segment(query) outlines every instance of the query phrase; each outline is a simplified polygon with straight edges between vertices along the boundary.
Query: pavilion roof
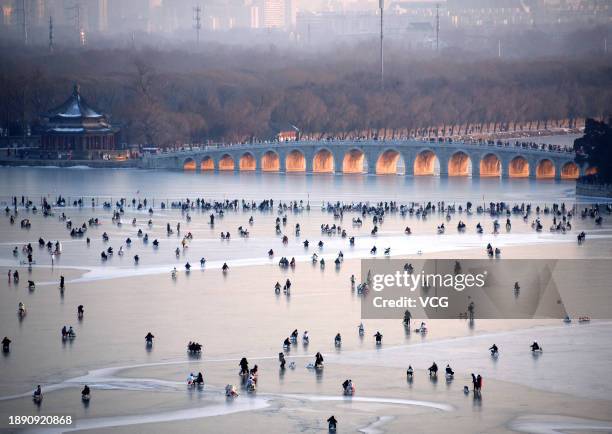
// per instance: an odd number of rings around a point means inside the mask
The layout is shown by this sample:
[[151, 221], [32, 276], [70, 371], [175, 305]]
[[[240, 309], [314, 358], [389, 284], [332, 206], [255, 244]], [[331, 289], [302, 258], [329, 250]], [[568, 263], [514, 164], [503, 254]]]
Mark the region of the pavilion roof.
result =
[[68, 120], [73, 119], [96, 118], [102, 118], [104, 115], [91, 108], [80, 94], [79, 90], [79, 86], [75, 84], [72, 95], [61, 105], [51, 110], [47, 113], [47, 117], [52, 118], [62, 118]]

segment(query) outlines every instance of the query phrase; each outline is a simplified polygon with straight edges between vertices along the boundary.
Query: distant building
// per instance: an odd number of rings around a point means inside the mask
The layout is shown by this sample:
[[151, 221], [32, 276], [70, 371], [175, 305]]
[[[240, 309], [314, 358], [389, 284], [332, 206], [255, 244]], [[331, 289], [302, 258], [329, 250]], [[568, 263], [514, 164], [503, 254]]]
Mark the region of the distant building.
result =
[[285, 25], [285, 0], [264, 0], [264, 28], [283, 28]]
[[98, 112], [89, 106], [80, 94], [79, 87], [75, 84], [73, 92], [66, 102], [45, 114], [42, 123], [41, 132], [41, 150], [44, 152], [68, 155], [75, 159], [98, 159], [118, 154], [121, 150], [118, 140], [119, 128], [111, 124], [107, 116]]
[[298, 140], [299, 136], [298, 132], [293, 130], [287, 130], [283, 131], [280, 131], [277, 135], [277, 137], [278, 141], [282, 142], [287, 141], [293, 141]]
[[[311, 37], [316, 40], [324, 40], [332, 36], [368, 36], [377, 35], [379, 31], [380, 19], [375, 11], [365, 12], [301, 12], [297, 14], [297, 22], [296, 24], [298, 32], [309, 41]], [[389, 18], [385, 27], [389, 31]]]
[[104, 32], [108, 31], [109, 26], [108, 23], [108, 0], [96, 0], [94, 1], [90, 0], [90, 2], [86, 4], [86, 8], [88, 28], [91, 31], [97, 31]]
[[284, 25], [287, 29], [291, 29], [295, 28], [296, 22], [296, 7], [295, 0], [284, 0]]
[[276, 124], [272, 125], [272, 129], [275, 133], [276, 139], [281, 142], [288, 141], [292, 141], [299, 140], [300, 136], [300, 130], [295, 126], [291, 124], [287, 123], [283, 123], [281, 124]]
[[260, 10], [259, 6], [253, 5], [251, 5], [249, 10], [250, 14], [250, 25], [249, 27], [253, 29], [257, 29], [261, 27], [260, 22]]

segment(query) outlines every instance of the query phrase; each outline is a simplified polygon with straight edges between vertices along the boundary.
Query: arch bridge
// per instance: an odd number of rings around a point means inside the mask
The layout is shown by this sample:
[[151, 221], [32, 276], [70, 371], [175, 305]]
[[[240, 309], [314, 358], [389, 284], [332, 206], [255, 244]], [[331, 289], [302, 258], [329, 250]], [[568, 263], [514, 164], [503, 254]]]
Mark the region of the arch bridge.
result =
[[257, 143], [230, 145], [216, 145], [144, 156], [140, 167], [151, 169], [173, 169], [199, 171], [249, 171], [289, 173], [293, 172], [314, 173], [375, 174], [401, 174], [409, 176], [457, 176], [550, 179], [574, 179], [594, 169], [581, 167], [574, 162], [574, 152], [527, 147], [505, 143], [452, 142], [439, 139], [428, 141], [406, 140], [334, 140]]

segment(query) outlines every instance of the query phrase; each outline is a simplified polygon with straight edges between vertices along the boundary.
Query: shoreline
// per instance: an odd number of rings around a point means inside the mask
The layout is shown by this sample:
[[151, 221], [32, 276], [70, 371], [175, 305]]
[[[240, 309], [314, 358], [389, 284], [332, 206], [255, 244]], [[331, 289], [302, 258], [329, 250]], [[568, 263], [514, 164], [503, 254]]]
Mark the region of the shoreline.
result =
[[94, 168], [101, 169], [139, 169], [140, 167], [139, 160], [114, 161], [108, 160], [54, 160], [32, 159], [14, 159], [0, 158], [0, 167], [23, 167], [46, 168], [60, 169], [61, 168], [70, 168], [75, 169], [79, 168], [88, 169]]

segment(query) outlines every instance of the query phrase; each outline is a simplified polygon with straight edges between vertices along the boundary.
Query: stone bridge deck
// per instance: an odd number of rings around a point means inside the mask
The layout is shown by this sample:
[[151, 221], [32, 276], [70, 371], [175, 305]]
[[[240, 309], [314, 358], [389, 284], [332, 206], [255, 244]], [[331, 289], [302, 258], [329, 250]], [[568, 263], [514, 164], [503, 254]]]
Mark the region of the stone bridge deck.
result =
[[211, 170], [281, 172], [403, 174], [410, 176], [426, 175], [488, 177], [516, 177], [572, 179], [589, 172], [589, 168], [578, 166], [574, 161], [574, 152], [517, 147], [513, 144], [497, 144], [439, 141], [393, 140], [380, 141], [376, 140], [348, 141], [333, 140], [329, 141], [301, 141], [246, 144], [227, 146], [213, 146], [144, 156], [140, 167], [204, 171]]

